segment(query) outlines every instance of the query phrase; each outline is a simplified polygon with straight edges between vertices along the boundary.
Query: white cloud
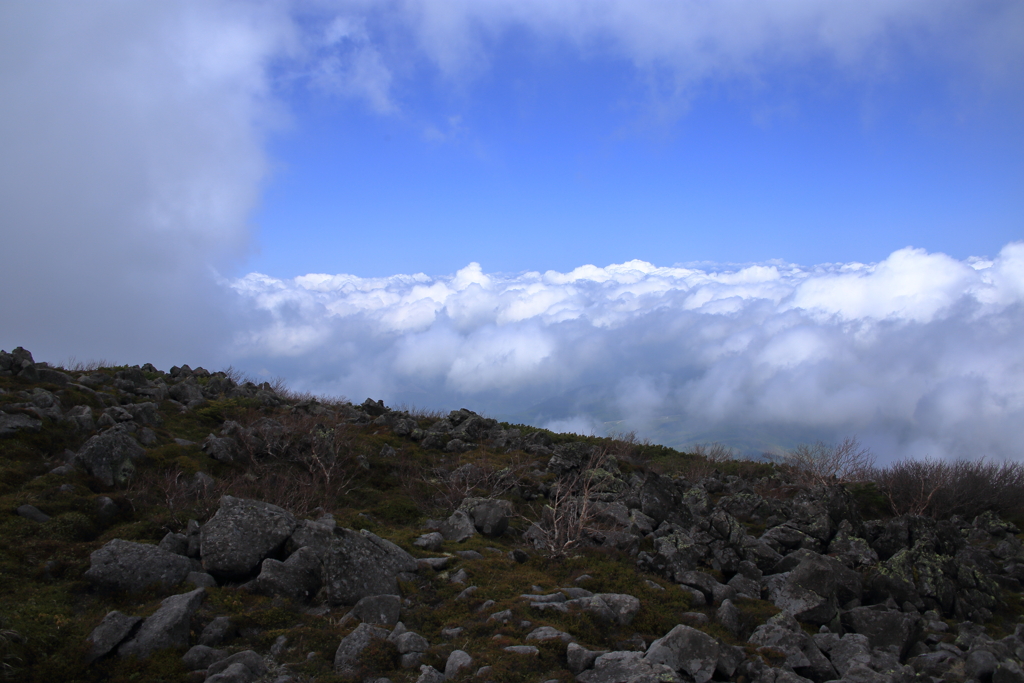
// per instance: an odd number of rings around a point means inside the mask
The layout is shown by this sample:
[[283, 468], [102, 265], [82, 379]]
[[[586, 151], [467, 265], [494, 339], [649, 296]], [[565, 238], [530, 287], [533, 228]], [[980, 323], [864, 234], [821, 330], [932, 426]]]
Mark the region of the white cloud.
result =
[[[875, 264], [833, 264], [809, 267], [773, 263], [736, 268], [661, 267], [637, 261], [605, 267], [583, 266], [569, 273], [487, 274], [475, 263], [451, 276], [432, 278], [422, 274], [373, 279], [321, 275], [282, 280], [253, 275], [232, 284], [246, 302], [272, 321], [240, 339], [239, 354], [287, 369], [307, 389], [379, 396], [395, 403], [459, 404], [551, 424], [583, 420], [674, 435], [784, 429], [793, 434], [842, 436], [853, 432], [895, 455], [927, 448], [932, 455], [991, 455], [1016, 457], [1024, 431], [1024, 312], [1024, 243], [1011, 243], [995, 259], [962, 261], [908, 247]], [[350, 354], [325, 364], [323, 354], [345, 346]]]

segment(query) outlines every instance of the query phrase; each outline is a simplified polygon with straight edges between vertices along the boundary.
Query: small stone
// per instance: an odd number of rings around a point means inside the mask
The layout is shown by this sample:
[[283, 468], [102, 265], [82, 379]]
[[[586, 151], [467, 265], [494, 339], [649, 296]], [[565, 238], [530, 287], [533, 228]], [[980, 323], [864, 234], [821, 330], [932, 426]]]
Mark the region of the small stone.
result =
[[16, 509], [16, 513], [20, 516], [31, 521], [42, 523], [47, 522], [50, 518], [50, 516], [44, 513], [37, 508], [31, 505], [26, 504], [20, 506]]

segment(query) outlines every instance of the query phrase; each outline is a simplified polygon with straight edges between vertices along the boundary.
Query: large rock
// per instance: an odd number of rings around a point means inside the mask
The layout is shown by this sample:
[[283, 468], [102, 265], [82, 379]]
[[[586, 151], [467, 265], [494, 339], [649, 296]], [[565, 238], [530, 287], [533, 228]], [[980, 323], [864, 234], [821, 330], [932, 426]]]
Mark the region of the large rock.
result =
[[385, 629], [373, 626], [367, 623], [361, 623], [356, 629], [342, 640], [335, 653], [334, 664], [335, 673], [341, 676], [356, 677], [360, 672], [361, 665], [360, 658], [361, 654], [371, 643], [375, 639], [386, 639], [390, 633]]
[[601, 593], [593, 596], [593, 597], [603, 601], [607, 606], [613, 615], [613, 620], [620, 625], [624, 626], [630, 624], [640, 608], [641, 604], [638, 598], [627, 594]]
[[918, 633], [918, 619], [914, 616], [879, 606], [860, 607], [844, 612], [840, 618], [845, 630], [866, 635], [872, 648], [894, 648], [903, 656]]
[[90, 646], [85, 658], [86, 662], [90, 663], [112, 651], [134, 632], [139, 623], [143, 621], [142, 617], [129, 616], [117, 611], [110, 611], [102, 621], [90, 634], [87, 640]]
[[507, 528], [514, 511], [510, 502], [503, 500], [479, 498], [465, 498], [459, 508], [468, 514], [476, 530], [485, 536], [500, 536]]
[[719, 644], [714, 638], [702, 632], [682, 624], [674, 627], [668, 634], [652, 643], [643, 658], [651, 664], [663, 664], [675, 671], [684, 672], [697, 683], [707, 683], [711, 678], [717, 666], [719, 654]]
[[122, 485], [128, 481], [135, 469], [134, 463], [145, 456], [145, 452], [125, 426], [117, 425], [89, 439], [78, 452], [77, 459], [88, 473], [100, 480], [105, 486]]
[[225, 496], [221, 499], [219, 511], [201, 529], [200, 544], [204, 567], [208, 573], [219, 577], [237, 579], [250, 577], [265, 559], [280, 549], [297, 526], [297, 521], [292, 515], [280, 507], [263, 502]]
[[324, 560], [325, 580], [328, 591], [328, 600], [333, 604], [354, 604], [363, 598], [371, 595], [398, 594], [398, 575], [404, 572], [416, 572], [417, 564], [416, 559], [391, 542], [365, 531], [359, 533], [343, 528], [340, 534], [336, 534], [336, 542], [331, 545]]
[[182, 658], [182, 662], [186, 669], [193, 671], [206, 670], [213, 664], [226, 658], [229, 654], [224, 650], [217, 649], [201, 644], [197, 644], [188, 650]]
[[309, 602], [315, 597], [322, 584], [322, 563], [312, 548], [304, 547], [291, 554], [284, 562], [270, 558], [265, 559], [262, 564], [260, 573], [256, 581], [257, 590], [269, 595], [281, 595], [300, 602]]
[[472, 665], [473, 659], [469, 654], [462, 650], [454, 650], [447, 659], [444, 674], [446, 680], [451, 679], [458, 675], [460, 671], [467, 669]]
[[168, 597], [163, 600], [159, 609], [152, 615], [145, 619], [135, 635], [120, 646], [118, 653], [121, 657], [132, 656], [144, 658], [158, 650], [169, 648], [186, 648], [188, 644], [190, 619], [205, 598], [205, 588], [199, 588], [188, 593]]
[[253, 681], [267, 673], [267, 665], [256, 651], [247, 650], [217, 661], [207, 669], [206, 683], [249, 683]]
[[867, 637], [861, 634], [847, 633], [835, 642], [829, 650], [829, 655], [833, 665], [840, 676], [845, 676], [848, 670], [857, 665], [869, 665], [871, 661], [871, 648]]
[[10, 413], [0, 412], [0, 437], [12, 436], [16, 434], [20, 431], [25, 431], [34, 433], [40, 431], [42, 426], [41, 420], [19, 413]]
[[356, 603], [350, 613], [363, 622], [383, 626], [394, 626], [399, 620], [401, 608], [401, 598], [397, 595], [378, 595], [364, 597]]
[[576, 674], [578, 674], [592, 667], [599, 656], [607, 653], [607, 651], [594, 650], [590, 650], [574, 642], [570, 642], [567, 647], [566, 657], [569, 670]]
[[779, 572], [766, 580], [770, 601], [800, 621], [818, 625], [829, 624], [837, 614], [839, 605], [861, 597], [861, 583], [859, 575], [839, 561], [806, 549], [801, 549], [793, 552], [777, 563], [772, 571]]
[[629, 651], [612, 651], [597, 657], [591, 669], [583, 671], [575, 679], [580, 683], [682, 683], [684, 679], [677, 674], [670, 666], [645, 660], [643, 652]]
[[90, 555], [91, 566], [83, 575], [97, 588], [103, 590], [139, 593], [154, 585], [166, 590], [184, 581], [193, 569], [193, 562], [187, 558], [164, 550], [157, 546], [114, 539]]
[[785, 656], [784, 664], [791, 669], [802, 669], [811, 665], [811, 661], [804, 652], [809, 637], [802, 630], [793, 617], [783, 612], [771, 618], [764, 624], [758, 626], [747, 641], [760, 651], [765, 648], [767, 653], [776, 655], [780, 653]]
[[823, 595], [799, 585], [790, 572], [769, 576], [766, 581], [770, 601], [786, 613], [802, 621], [817, 625], [828, 624], [837, 615], [838, 607], [834, 592]]
[[464, 541], [472, 537], [476, 532], [476, 528], [472, 519], [468, 513], [461, 509], [455, 511], [441, 526], [439, 530], [445, 540], [460, 542]]

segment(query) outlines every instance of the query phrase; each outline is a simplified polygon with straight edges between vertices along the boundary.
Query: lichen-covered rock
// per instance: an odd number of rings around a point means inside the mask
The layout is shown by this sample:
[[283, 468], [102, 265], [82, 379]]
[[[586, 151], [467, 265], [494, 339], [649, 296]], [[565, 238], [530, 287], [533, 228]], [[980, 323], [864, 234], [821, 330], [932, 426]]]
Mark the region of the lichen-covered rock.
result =
[[405, 572], [416, 572], [418, 567], [416, 559], [394, 544], [367, 531], [357, 532], [349, 529], [335, 528], [317, 522], [303, 521], [296, 529], [287, 543], [289, 548], [310, 547], [323, 564], [323, 582], [328, 602], [332, 605], [353, 605], [366, 596], [398, 594], [398, 576]]
[[184, 581], [194, 566], [192, 561], [185, 557], [163, 550], [157, 546], [114, 539], [90, 555], [90, 567], [83, 576], [100, 590], [139, 593], [154, 585], [166, 590]]
[[297, 521], [291, 514], [280, 507], [263, 502], [223, 496], [218, 511], [201, 529], [200, 543], [203, 565], [207, 572], [218, 577], [239, 579], [251, 576], [265, 559], [281, 548], [297, 526]]
[[652, 664], [663, 664], [675, 671], [687, 673], [696, 683], [707, 683], [713, 675], [717, 666], [719, 651], [719, 644], [714, 638], [702, 632], [681, 624], [674, 627], [668, 634], [652, 643], [644, 656], [644, 660]]
[[125, 426], [117, 425], [89, 439], [78, 452], [77, 459], [88, 473], [100, 480], [105, 486], [124, 485], [135, 470], [135, 462], [145, 457], [145, 452]]

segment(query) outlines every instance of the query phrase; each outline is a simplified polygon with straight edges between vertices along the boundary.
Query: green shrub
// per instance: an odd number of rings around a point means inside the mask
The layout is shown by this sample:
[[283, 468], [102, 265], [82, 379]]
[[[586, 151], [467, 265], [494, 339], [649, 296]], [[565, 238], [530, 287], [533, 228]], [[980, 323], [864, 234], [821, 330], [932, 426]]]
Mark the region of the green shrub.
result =
[[48, 537], [55, 539], [76, 542], [92, 540], [97, 534], [96, 524], [86, 515], [80, 512], [67, 512], [51, 518], [43, 527]]

